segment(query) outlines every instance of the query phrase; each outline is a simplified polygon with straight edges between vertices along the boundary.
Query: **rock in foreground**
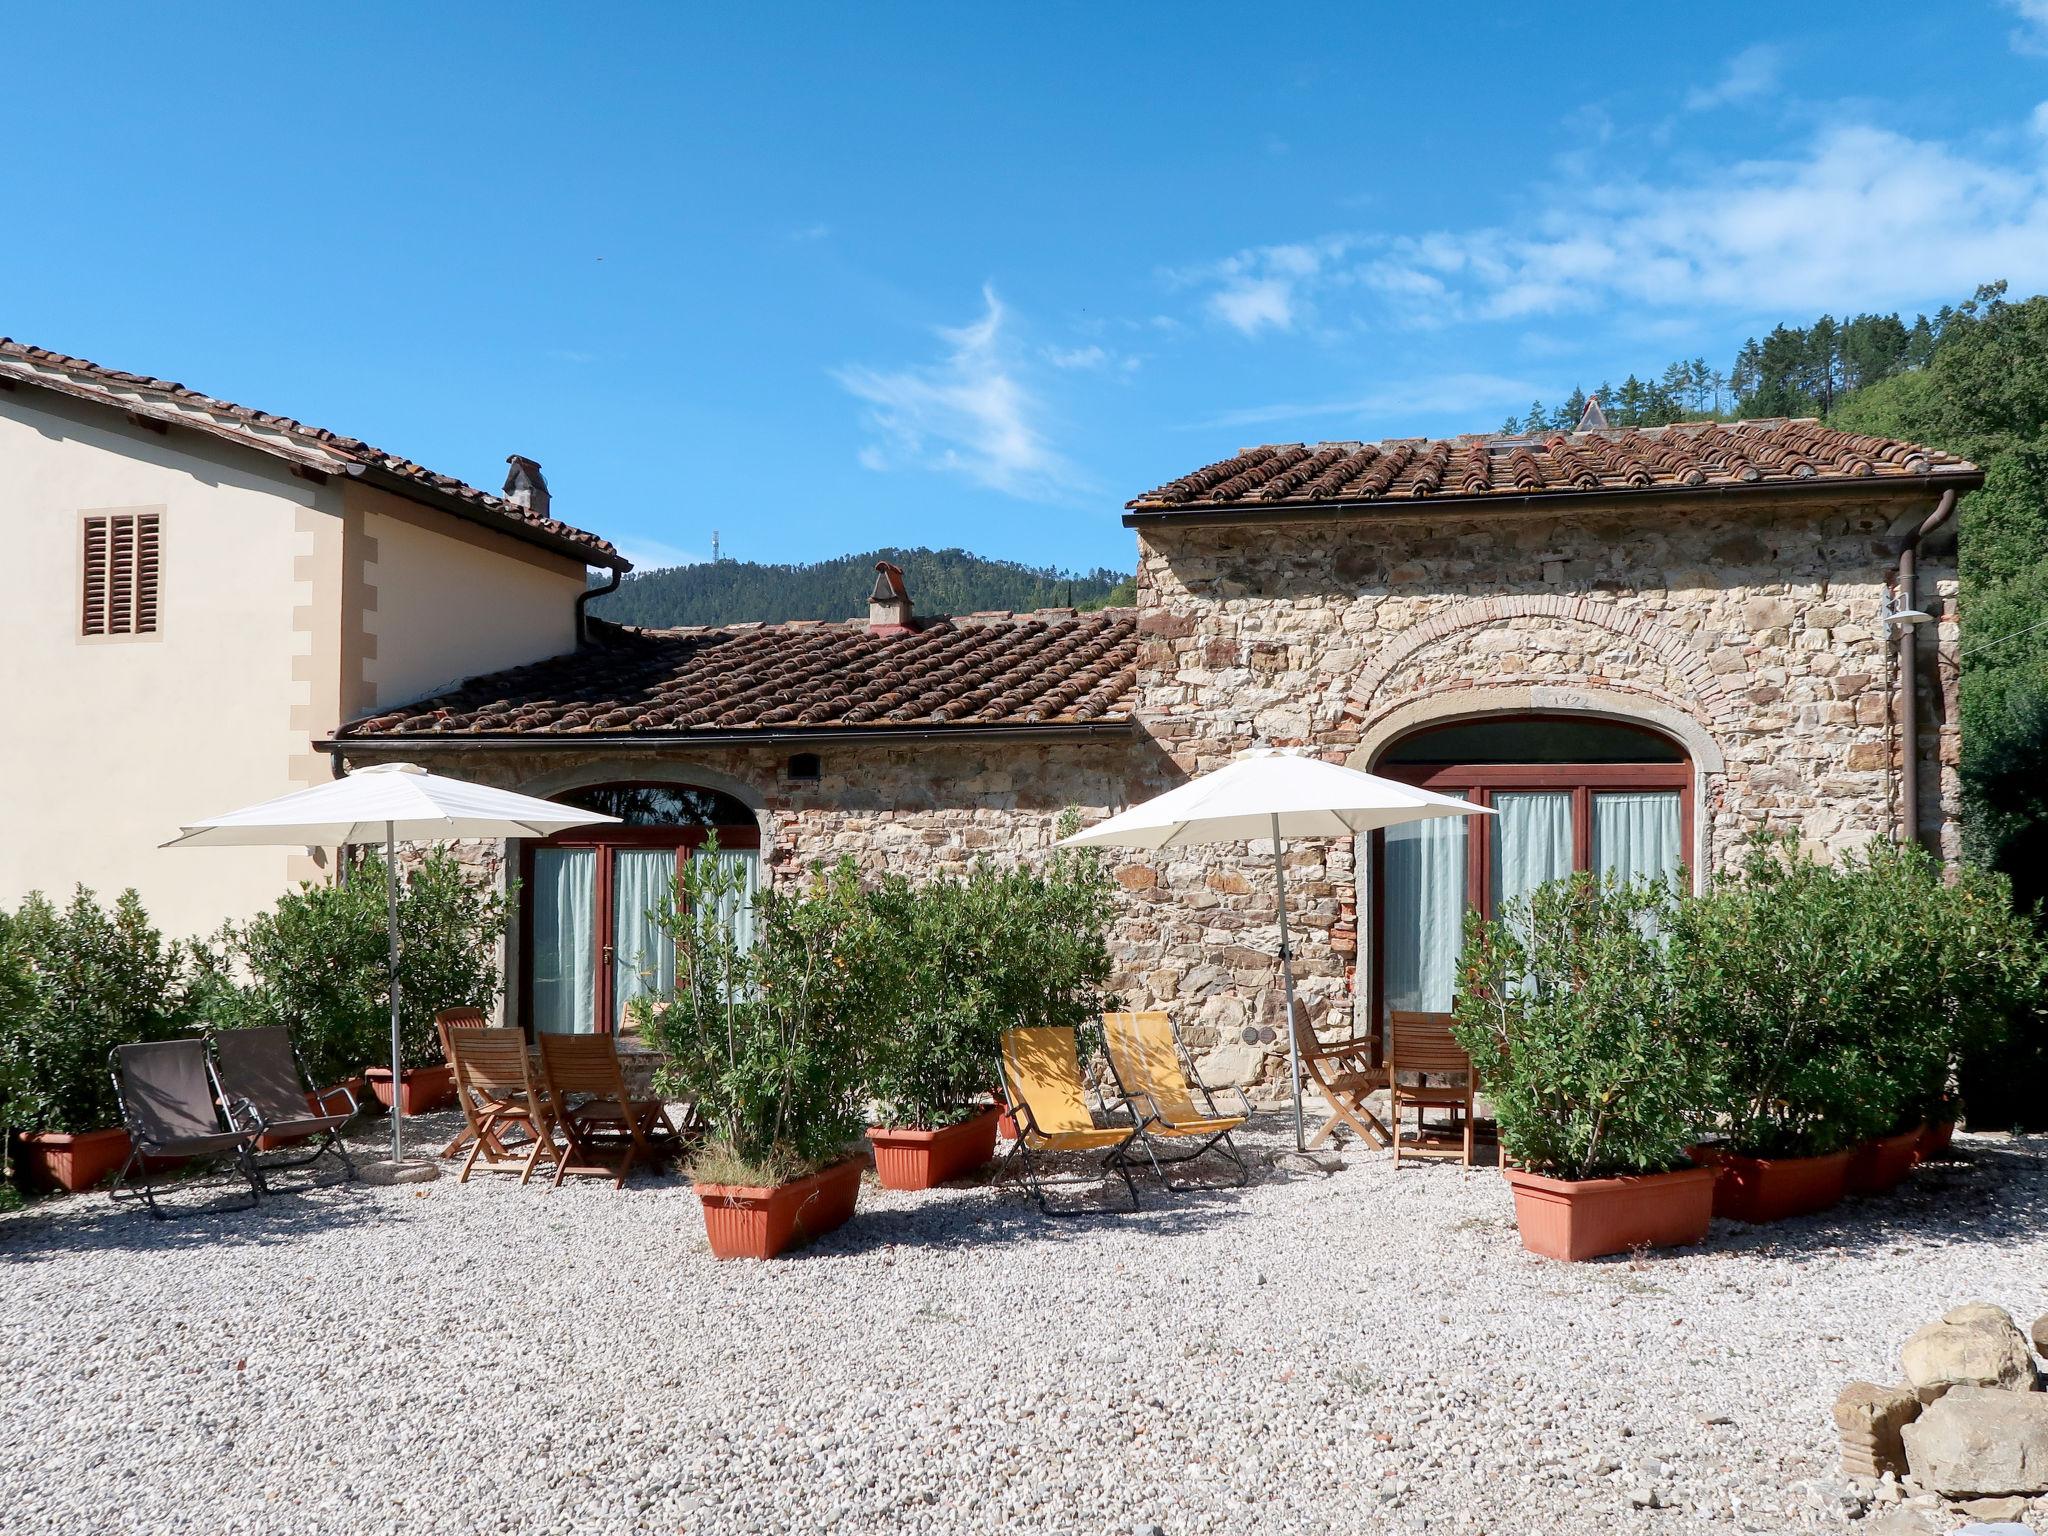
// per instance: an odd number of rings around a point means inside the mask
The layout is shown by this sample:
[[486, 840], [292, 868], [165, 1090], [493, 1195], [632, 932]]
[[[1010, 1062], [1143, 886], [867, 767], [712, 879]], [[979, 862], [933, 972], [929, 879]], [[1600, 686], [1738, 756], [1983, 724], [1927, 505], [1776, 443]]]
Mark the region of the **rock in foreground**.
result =
[[1957, 1384], [1900, 1431], [1913, 1473], [1921, 1485], [1952, 1498], [2048, 1492], [2048, 1394]]

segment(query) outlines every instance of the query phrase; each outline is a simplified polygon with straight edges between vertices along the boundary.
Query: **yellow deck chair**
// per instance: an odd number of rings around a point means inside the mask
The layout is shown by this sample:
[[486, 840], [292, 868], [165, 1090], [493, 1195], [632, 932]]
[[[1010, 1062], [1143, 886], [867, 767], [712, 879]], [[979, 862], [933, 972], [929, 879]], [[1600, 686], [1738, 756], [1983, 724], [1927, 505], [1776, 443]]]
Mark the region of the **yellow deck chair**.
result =
[[[1233, 1089], [1242, 1104], [1242, 1113], [1220, 1112], [1214, 1092], [1194, 1072], [1168, 1014], [1160, 1011], [1106, 1013], [1101, 1017], [1112, 1074], [1139, 1119], [1139, 1144], [1164, 1183], [1164, 1164], [1195, 1161], [1214, 1147], [1237, 1169], [1239, 1185], [1247, 1182], [1250, 1169], [1230, 1138], [1252, 1115], [1252, 1106], [1241, 1088]], [[1159, 1143], [1172, 1143], [1177, 1150], [1162, 1153]]]
[[999, 1180], [1012, 1162], [1021, 1167], [1026, 1186], [1039, 1208], [1048, 1214], [1082, 1214], [1077, 1211], [1056, 1210], [1047, 1203], [1039, 1164], [1049, 1155], [1103, 1151], [1102, 1168], [1122, 1178], [1135, 1211], [1139, 1202], [1127, 1152], [1139, 1133], [1135, 1116], [1126, 1105], [1121, 1110], [1129, 1123], [1100, 1125], [1088, 1103], [1080, 1065], [1076, 1033], [1073, 1028], [1039, 1027], [1008, 1030], [1002, 1033], [999, 1068], [1004, 1093], [1019, 1130]]

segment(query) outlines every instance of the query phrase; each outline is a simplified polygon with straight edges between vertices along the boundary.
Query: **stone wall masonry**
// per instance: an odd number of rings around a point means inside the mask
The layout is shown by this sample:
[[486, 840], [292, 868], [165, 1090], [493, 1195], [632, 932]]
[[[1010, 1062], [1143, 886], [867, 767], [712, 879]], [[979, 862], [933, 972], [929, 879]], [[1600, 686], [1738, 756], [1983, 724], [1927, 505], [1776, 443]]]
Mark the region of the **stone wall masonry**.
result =
[[[1881, 614], [1905, 506], [1876, 500], [1831, 506], [1758, 504], [1630, 515], [1361, 520], [1256, 527], [1150, 527], [1140, 537], [1141, 709], [1159, 743], [1186, 773], [1209, 771], [1251, 745], [1293, 746], [1369, 769], [1384, 746], [1419, 724], [1498, 710], [1585, 710], [1644, 720], [1685, 742], [1695, 763], [1695, 864], [1718, 867], [1753, 829], [1789, 832], [1823, 858], [1895, 832], [1899, 767], [1891, 665]], [[1267, 964], [1235, 963], [1215, 942], [1234, 928], [1271, 922], [1270, 879], [1200, 851], [1156, 866], [1147, 897], [1187, 918], [1162, 926], [1170, 959], [1153, 984], [1163, 998], [1170, 980], [1223, 1047], [1234, 1029], [1278, 1026]], [[1289, 849], [1298, 970], [1310, 999], [1329, 1006], [1325, 1031], [1345, 1032], [1361, 954], [1358, 850], [1345, 843]], [[1935, 626], [1926, 626], [1922, 652], [1923, 825], [1947, 858], [1958, 853], [1954, 669], [1934, 666]], [[1952, 556], [1923, 556], [1921, 604], [1936, 606], [1946, 655], [1956, 632]]]

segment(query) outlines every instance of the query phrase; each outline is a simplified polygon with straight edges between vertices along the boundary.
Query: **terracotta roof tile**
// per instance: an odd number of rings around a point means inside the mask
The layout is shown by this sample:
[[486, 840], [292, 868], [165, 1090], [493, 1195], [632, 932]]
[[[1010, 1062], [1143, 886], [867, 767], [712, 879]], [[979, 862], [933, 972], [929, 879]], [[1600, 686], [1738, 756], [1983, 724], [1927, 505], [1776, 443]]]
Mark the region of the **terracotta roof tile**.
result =
[[875, 634], [863, 623], [748, 624], [717, 628], [642, 630], [593, 621], [593, 642], [575, 653], [467, 681], [449, 693], [353, 722], [337, 734], [343, 740], [521, 735], [571, 737], [605, 734], [684, 736], [699, 732], [1114, 724], [1130, 721], [1136, 686], [1137, 636], [1133, 610], [1049, 611], [1017, 617], [927, 620], [910, 633]]
[[1708, 422], [1566, 434], [1476, 435], [1444, 440], [1406, 440], [1257, 446], [1179, 477], [1128, 503], [1139, 514], [1379, 502], [1400, 503], [1447, 497], [1487, 498], [1544, 494], [1637, 494], [1715, 487], [1787, 485], [1816, 480], [1877, 482], [1930, 475], [1976, 476], [1976, 466], [1947, 452], [1830, 429], [1811, 419], [1763, 419], [1725, 424]]
[[350, 437], [205, 395], [175, 382], [108, 368], [89, 361], [0, 337], [0, 385], [26, 383], [114, 408], [163, 425], [179, 425], [240, 443], [314, 471], [345, 474], [372, 467], [428, 492], [464, 503], [519, 534], [539, 534], [584, 554], [592, 564], [631, 569], [610, 541]]

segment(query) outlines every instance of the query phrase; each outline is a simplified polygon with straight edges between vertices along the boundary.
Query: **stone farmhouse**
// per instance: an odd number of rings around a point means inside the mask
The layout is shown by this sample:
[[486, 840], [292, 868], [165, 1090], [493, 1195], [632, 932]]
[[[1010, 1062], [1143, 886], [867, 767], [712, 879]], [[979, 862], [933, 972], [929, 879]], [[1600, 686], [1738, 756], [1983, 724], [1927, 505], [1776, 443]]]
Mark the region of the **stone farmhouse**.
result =
[[[1299, 971], [1330, 1026], [1372, 1029], [1388, 1007], [1444, 1007], [1450, 998], [1459, 918], [1575, 868], [1636, 873], [1715, 869], [1757, 828], [1779, 829], [1830, 855], [1875, 838], [1917, 839], [1953, 858], [1956, 808], [1954, 503], [1982, 474], [1951, 455], [1784, 419], [1610, 431], [1596, 420], [1569, 434], [1253, 447], [1138, 496], [1123, 515], [1138, 540], [1135, 610], [921, 617], [893, 571], [883, 569], [866, 620], [640, 632], [595, 623], [582, 647], [350, 720], [329, 744], [346, 765], [398, 759], [621, 813], [626, 827], [521, 847], [522, 912], [508, 1006], [532, 1028], [606, 1029], [661, 962], [641, 917], [649, 893], [710, 836], [763, 880], [791, 881], [813, 862], [849, 853], [870, 869], [933, 870], [1045, 849], [1067, 808], [1102, 816], [1256, 745], [1287, 746], [1484, 801], [1498, 816], [1288, 850]], [[1118, 988], [1135, 1004], [1173, 1008], [1215, 1078], [1271, 1082], [1285, 1052], [1274, 998], [1271, 905], [1255, 849], [1119, 857]]]

